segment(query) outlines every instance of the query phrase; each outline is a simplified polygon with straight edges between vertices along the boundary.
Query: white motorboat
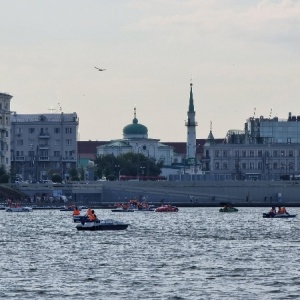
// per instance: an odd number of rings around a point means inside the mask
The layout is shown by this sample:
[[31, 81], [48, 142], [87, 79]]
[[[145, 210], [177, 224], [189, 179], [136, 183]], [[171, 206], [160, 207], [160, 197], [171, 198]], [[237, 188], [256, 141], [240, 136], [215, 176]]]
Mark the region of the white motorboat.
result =
[[7, 212], [31, 212], [33, 210], [32, 207], [27, 206], [24, 206], [20, 207], [6, 207], [5, 210]]

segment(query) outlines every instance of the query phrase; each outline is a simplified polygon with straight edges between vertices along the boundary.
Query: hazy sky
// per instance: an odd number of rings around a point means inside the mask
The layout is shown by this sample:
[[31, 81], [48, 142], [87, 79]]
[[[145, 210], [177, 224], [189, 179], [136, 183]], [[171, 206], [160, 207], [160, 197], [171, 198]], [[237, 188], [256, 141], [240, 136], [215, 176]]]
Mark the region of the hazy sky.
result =
[[[0, 0], [0, 92], [6, 92], [12, 95], [11, 110], [20, 113], [51, 113], [51, 108], [68, 113], [77, 112], [80, 120], [80, 140], [106, 140], [122, 138], [122, 128], [132, 122], [134, 109], [136, 105], [138, 122], [148, 127], [148, 136], [166, 141], [186, 141], [186, 128], [183, 123], [187, 118], [190, 82], [192, 76], [197, 126], [197, 138], [207, 138], [211, 121], [215, 138], [224, 138], [228, 129], [242, 129], [247, 118], [254, 114], [283, 118], [287, 118], [289, 112], [300, 116], [299, 98], [300, 89], [300, 1], [286, 0], [262, 0], [258, 1], [236, 0], [118, 0]], [[108, 69], [99, 73], [94, 66]]]

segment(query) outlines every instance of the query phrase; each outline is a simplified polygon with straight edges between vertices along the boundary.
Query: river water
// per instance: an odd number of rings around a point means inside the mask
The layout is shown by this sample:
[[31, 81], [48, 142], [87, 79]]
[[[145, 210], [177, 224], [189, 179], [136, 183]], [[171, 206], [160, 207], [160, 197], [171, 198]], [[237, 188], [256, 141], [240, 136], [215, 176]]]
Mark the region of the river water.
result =
[[[300, 299], [300, 227], [299, 216], [293, 219], [262, 219], [263, 208], [240, 208], [238, 213], [219, 213], [217, 208], [180, 208], [178, 213], [135, 212], [131, 213], [114, 213], [109, 210], [96, 210], [97, 216], [103, 219], [110, 218], [130, 223], [128, 229], [123, 231], [91, 232], [77, 231], [76, 224], [72, 222], [71, 213], [52, 210], [38, 210], [28, 213], [8, 213], [0, 210], [0, 298], [11, 299], [178, 299]], [[289, 208], [289, 213], [298, 213], [299, 208]]]

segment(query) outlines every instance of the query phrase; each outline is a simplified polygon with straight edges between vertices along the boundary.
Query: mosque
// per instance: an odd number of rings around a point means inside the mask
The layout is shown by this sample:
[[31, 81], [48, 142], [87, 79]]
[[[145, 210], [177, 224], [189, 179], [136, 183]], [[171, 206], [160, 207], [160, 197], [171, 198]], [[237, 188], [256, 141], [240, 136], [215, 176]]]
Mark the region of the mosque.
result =
[[168, 143], [168, 144], [161, 143], [159, 139], [148, 137], [148, 128], [144, 125], [138, 122], [136, 108], [134, 108], [134, 117], [131, 124], [126, 125], [123, 129], [123, 138], [112, 140], [107, 143], [97, 146], [96, 151], [97, 156], [111, 154], [117, 157], [118, 156], [125, 153], [132, 152], [137, 154], [141, 153], [148, 157], [154, 158], [158, 162], [162, 162], [163, 166], [162, 175], [178, 174], [178, 172], [183, 164], [183, 161], [188, 161], [185, 172], [188, 170], [188, 165], [193, 165], [193, 169], [196, 164], [197, 166], [196, 159], [196, 129], [197, 123], [195, 120], [195, 116], [192, 83], [190, 85], [190, 96], [189, 101], [188, 118], [184, 125], [187, 127], [187, 133], [186, 154], [184, 158], [181, 153], [176, 152], [176, 148]]

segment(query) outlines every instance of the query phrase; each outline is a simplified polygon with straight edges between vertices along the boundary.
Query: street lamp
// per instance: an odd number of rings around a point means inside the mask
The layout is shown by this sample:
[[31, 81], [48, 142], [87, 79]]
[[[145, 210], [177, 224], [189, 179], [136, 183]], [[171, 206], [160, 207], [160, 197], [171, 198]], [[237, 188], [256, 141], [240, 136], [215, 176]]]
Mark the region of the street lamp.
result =
[[123, 168], [121, 169], [120, 169], [118, 173], [118, 178], [120, 182], [121, 171], [126, 169]]

